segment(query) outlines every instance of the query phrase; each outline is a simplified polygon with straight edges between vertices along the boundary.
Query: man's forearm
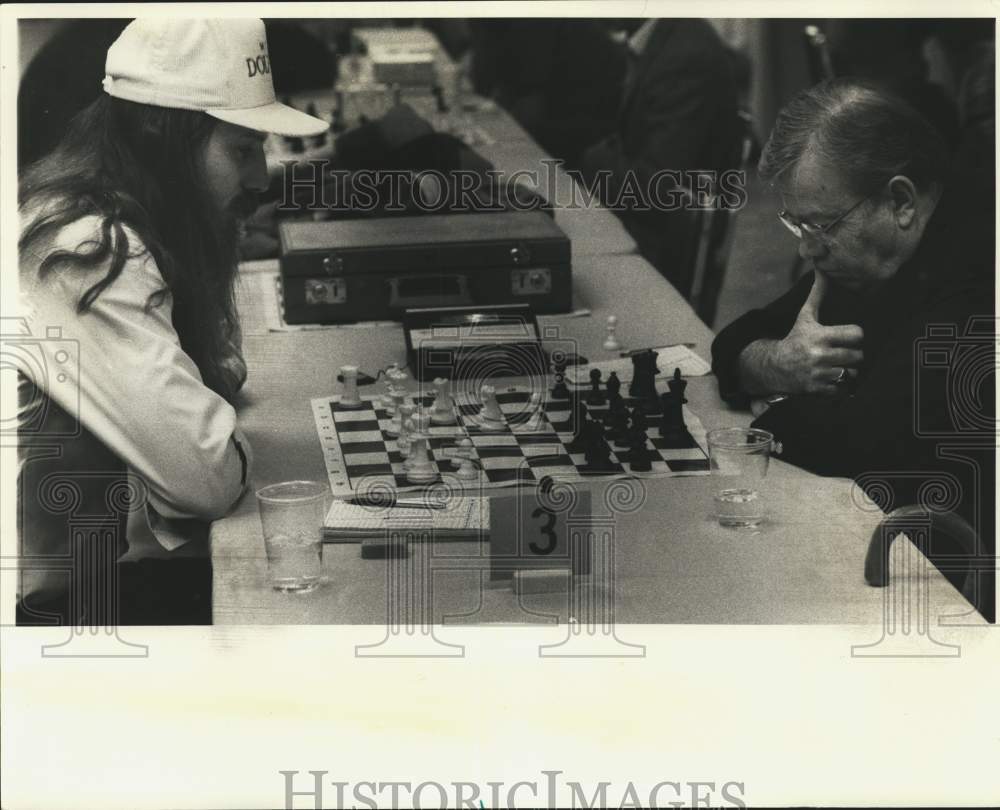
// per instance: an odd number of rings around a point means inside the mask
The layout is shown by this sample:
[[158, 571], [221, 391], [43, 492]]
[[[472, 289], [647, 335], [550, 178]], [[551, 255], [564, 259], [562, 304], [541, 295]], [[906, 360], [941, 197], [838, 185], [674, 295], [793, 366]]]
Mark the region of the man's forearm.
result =
[[743, 392], [751, 396], [761, 396], [787, 392], [786, 379], [774, 361], [779, 341], [771, 339], [760, 339], [749, 344], [740, 353], [738, 362], [740, 383]]

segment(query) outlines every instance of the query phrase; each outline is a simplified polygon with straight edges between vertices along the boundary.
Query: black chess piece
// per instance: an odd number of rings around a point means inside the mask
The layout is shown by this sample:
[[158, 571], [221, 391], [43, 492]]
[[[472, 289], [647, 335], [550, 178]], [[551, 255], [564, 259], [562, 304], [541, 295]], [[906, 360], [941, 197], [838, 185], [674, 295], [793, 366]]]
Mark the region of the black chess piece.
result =
[[632, 356], [633, 368], [633, 377], [629, 389], [629, 395], [638, 402], [638, 406], [646, 413], [657, 413], [660, 407], [655, 386], [655, 377], [660, 371], [656, 364], [658, 353], [653, 350], [645, 350]]
[[586, 401], [588, 405], [595, 406], [601, 406], [605, 404], [605, 399], [603, 394], [600, 389], [601, 377], [602, 375], [600, 369], [594, 367], [589, 374], [592, 390], [588, 393]]
[[605, 385], [608, 397], [609, 403], [620, 397], [621, 383], [615, 371], [611, 371]]
[[683, 413], [683, 405], [685, 401], [679, 391], [671, 391], [661, 395], [663, 415], [660, 426], [660, 434], [662, 439], [667, 442], [669, 446], [683, 446], [688, 444], [690, 435], [684, 422]]
[[612, 441], [615, 449], [624, 449], [628, 447], [628, 438], [630, 430], [629, 424], [630, 420], [630, 413], [628, 409], [624, 407], [615, 414], [612, 432], [614, 433], [609, 437]]
[[625, 399], [621, 395], [616, 393], [612, 396], [609, 396], [609, 414], [615, 414], [620, 413], [627, 410], [626, 409]]
[[570, 398], [570, 393], [565, 381], [566, 362], [553, 362], [553, 367], [555, 382], [551, 395], [553, 399], [565, 400]]
[[628, 431], [628, 412], [623, 408], [616, 411], [609, 411], [608, 416], [608, 430], [606, 434], [607, 440], [614, 442], [616, 446], [619, 446], [619, 441], [623, 440]]
[[572, 408], [569, 416], [570, 422], [570, 429], [572, 430], [573, 436], [567, 446], [571, 452], [582, 452], [585, 448], [586, 440], [589, 430], [588, 426], [590, 422], [587, 410], [580, 397], [576, 397], [573, 401]]
[[669, 393], [662, 394], [661, 401], [663, 414], [660, 432], [663, 439], [673, 444], [685, 444], [689, 436], [683, 417], [683, 406], [687, 401], [684, 394], [688, 382], [683, 379], [679, 368], [675, 368], [673, 375], [668, 381]]
[[641, 434], [645, 438], [648, 427], [648, 420], [645, 414], [641, 408], [637, 407], [633, 410], [631, 417], [632, 424], [630, 429], [630, 433], [637, 435]]
[[684, 398], [684, 393], [688, 383], [682, 378], [680, 368], [675, 368], [672, 376], [668, 381], [668, 388], [679, 395], [682, 405], [688, 401]]
[[650, 454], [646, 447], [646, 437], [645, 433], [634, 432], [630, 435], [629, 452], [628, 460], [630, 470], [634, 472], [646, 472], [651, 471], [651, 465]]
[[613, 471], [615, 466], [611, 461], [611, 450], [604, 438], [603, 431], [598, 423], [589, 420], [585, 435], [585, 448], [584, 453], [587, 472], [598, 473]]

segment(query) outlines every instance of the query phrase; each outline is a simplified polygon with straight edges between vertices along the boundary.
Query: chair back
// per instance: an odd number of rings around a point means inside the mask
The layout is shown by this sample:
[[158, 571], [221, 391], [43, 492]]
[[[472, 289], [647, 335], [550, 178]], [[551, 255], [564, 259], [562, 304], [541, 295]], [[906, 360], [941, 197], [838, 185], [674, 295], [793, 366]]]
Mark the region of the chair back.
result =
[[[703, 321], [711, 327], [714, 321], [719, 297], [731, 251], [736, 217], [739, 209], [722, 207], [719, 191], [715, 189], [707, 200], [700, 200], [692, 214], [694, 218], [693, 232], [696, 240], [690, 289], [688, 297], [692, 306]], [[745, 172], [755, 144], [753, 124], [749, 113], [741, 110], [738, 114], [739, 138], [739, 164]]]

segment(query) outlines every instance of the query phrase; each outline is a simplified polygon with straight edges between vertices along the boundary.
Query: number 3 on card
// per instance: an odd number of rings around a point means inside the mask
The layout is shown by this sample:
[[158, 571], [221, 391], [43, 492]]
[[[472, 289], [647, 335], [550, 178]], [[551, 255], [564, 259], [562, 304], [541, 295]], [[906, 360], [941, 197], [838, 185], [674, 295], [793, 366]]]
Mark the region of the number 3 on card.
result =
[[546, 555], [550, 554], [555, 550], [557, 543], [557, 537], [554, 528], [557, 522], [557, 517], [555, 513], [539, 505], [532, 513], [533, 518], [543, 517], [544, 525], [541, 529], [541, 534], [547, 539], [547, 544], [543, 547], [532, 541], [529, 543], [529, 547], [532, 552], [539, 555]]
[[540, 498], [536, 492], [491, 497], [490, 556], [491, 580], [510, 578], [515, 570], [554, 568], [572, 568], [575, 574], [589, 572], [589, 556], [586, 552], [590, 510], [590, 494], [586, 491], [577, 492], [573, 508], [561, 509]]

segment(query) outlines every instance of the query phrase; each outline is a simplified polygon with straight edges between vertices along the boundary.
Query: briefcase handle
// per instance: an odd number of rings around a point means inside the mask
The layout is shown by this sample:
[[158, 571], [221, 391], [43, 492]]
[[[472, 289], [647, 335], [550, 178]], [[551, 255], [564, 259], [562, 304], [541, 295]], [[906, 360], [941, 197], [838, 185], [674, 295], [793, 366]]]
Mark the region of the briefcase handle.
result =
[[473, 302], [469, 292], [467, 276], [459, 274], [450, 274], [430, 275], [423, 274], [419, 275], [389, 277], [388, 282], [390, 290], [389, 307], [396, 309], [447, 306], [471, 306]]

